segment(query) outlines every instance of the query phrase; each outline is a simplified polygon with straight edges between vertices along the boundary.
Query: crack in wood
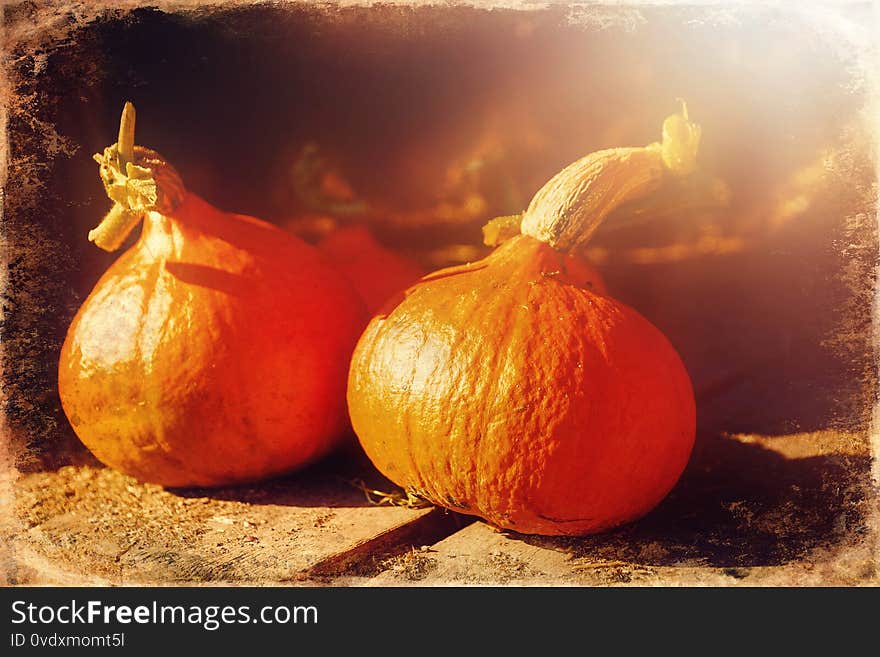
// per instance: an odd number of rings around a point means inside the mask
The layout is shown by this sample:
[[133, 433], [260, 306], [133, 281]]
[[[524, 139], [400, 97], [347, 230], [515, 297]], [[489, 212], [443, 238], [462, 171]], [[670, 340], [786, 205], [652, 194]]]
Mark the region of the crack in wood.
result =
[[425, 515], [392, 528], [358, 543], [350, 548], [326, 557], [299, 573], [297, 579], [303, 580], [314, 579], [326, 579], [343, 575], [353, 575], [372, 576], [383, 570], [382, 563], [411, 549], [425, 545], [432, 545], [456, 533], [465, 527], [475, 522], [478, 518], [452, 512], [440, 507], [436, 507]]

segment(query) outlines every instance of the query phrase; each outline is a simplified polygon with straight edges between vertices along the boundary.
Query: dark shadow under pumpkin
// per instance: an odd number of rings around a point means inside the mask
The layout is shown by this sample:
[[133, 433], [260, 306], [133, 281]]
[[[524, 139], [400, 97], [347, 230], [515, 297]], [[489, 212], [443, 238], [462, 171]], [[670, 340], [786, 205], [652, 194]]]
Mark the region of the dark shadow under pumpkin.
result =
[[806, 557], [813, 550], [867, 534], [866, 521], [869, 461], [867, 455], [823, 456], [789, 459], [765, 448], [717, 435], [700, 435], [694, 456], [678, 485], [656, 509], [637, 522], [607, 533], [581, 538], [554, 538], [507, 533], [508, 538], [569, 553], [576, 559], [630, 561], [637, 564], [658, 566], [697, 565], [727, 568], [780, 565]]
[[331, 455], [297, 472], [259, 482], [210, 488], [186, 488], [168, 489], [183, 498], [206, 498], [260, 505], [266, 504], [296, 507], [364, 507], [400, 502], [401, 490], [374, 468], [357, 445], [353, 435], [349, 435], [344, 445]]

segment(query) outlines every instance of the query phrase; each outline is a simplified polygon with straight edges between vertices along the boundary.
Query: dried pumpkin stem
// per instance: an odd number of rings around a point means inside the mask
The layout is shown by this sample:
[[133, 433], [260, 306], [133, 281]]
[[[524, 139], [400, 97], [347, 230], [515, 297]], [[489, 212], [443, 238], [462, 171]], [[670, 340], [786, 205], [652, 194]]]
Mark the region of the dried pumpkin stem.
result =
[[144, 213], [127, 210], [122, 204], [114, 203], [110, 210], [105, 216], [97, 227], [88, 232], [88, 239], [104, 250], [112, 252], [119, 248], [133, 229], [142, 219]]
[[134, 144], [135, 110], [131, 102], [126, 102], [121, 116], [118, 142], [104, 149], [104, 153], [93, 155], [100, 166], [99, 171], [107, 195], [115, 203], [97, 227], [89, 232], [88, 239], [107, 252], [118, 249], [147, 212], [154, 211], [169, 215], [183, 200], [186, 191], [176, 170], [160, 155], [152, 150]]
[[689, 120], [686, 106], [682, 100], [682, 113], [669, 116], [663, 123], [662, 140], [643, 147], [615, 148], [595, 152], [573, 163], [554, 176], [536, 193], [523, 217], [520, 228], [522, 233], [540, 240], [559, 250], [569, 252], [576, 251], [587, 242], [606, 216], [622, 203], [648, 195], [659, 188], [666, 174], [685, 175], [693, 171], [700, 138], [700, 127]]
[[134, 159], [134, 141], [136, 114], [133, 104], [126, 100], [121, 117], [117, 143], [118, 145], [118, 158], [120, 170], [125, 170], [126, 165]]

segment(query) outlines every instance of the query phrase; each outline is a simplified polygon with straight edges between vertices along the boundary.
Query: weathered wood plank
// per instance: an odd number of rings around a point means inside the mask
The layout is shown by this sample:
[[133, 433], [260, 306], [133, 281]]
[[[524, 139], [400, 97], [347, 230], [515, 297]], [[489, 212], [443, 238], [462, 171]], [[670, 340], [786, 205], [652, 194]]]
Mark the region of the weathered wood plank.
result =
[[503, 533], [479, 521], [426, 550], [412, 550], [388, 565], [388, 569], [365, 583], [371, 586], [705, 586], [877, 585], [877, 578], [872, 569], [871, 548], [866, 545], [778, 565], [725, 568], [703, 564], [699, 559], [686, 560], [677, 565], [655, 565], [648, 559], [616, 559], [610, 554], [597, 558], [581, 556], [562, 542], [534, 540]]
[[3, 569], [11, 583], [139, 583], [208, 582], [378, 584], [618, 585], [623, 584], [860, 584], [877, 582], [869, 523], [871, 505], [870, 446], [866, 432], [823, 430], [775, 435], [701, 432], [690, 464], [679, 485], [656, 510], [640, 521], [610, 533], [584, 538], [546, 538], [501, 533], [479, 522], [461, 529], [471, 520], [437, 509], [416, 510], [372, 504], [354, 482], [364, 480], [370, 488], [394, 489], [361, 458], [338, 457], [298, 474], [256, 485], [212, 490], [165, 491], [100, 467], [80, 466], [22, 476], [12, 486], [14, 516], [8, 524]]
[[856, 433], [825, 431], [778, 436], [701, 436], [691, 464], [674, 492], [653, 512], [640, 521], [608, 533], [584, 538], [537, 537], [499, 531], [479, 521], [426, 550], [411, 551], [387, 563], [386, 570], [369, 583], [376, 585], [778, 585], [865, 585], [880, 582], [875, 566], [875, 547], [869, 525], [875, 503], [869, 477], [867, 436]]
[[305, 579], [316, 579], [328, 581], [340, 576], [355, 577], [371, 577], [383, 571], [389, 563], [403, 555], [422, 550], [446, 537], [475, 522], [475, 518], [454, 513], [441, 508], [433, 508], [430, 512], [402, 525], [397, 526], [359, 543], [339, 553], [333, 554], [317, 563], [301, 575]]
[[379, 535], [407, 535], [401, 528], [431, 514], [431, 510], [375, 505], [350, 480], [365, 478], [372, 487], [390, 490], [390, 485], [362, 464], [336, 459], [296, 475], [252, 486], [207, 490], [169, 491], [156, 486], [141, 484], [110, 469], [84, 466], [22, 476], [14, 484], [14, 510], [20, 525], [8, 541], [18, 579], [56, 583], [94, 581], [121, 584], [180, 582], [243, 582], [266, 583], [303, 579], [302, 573], [332, 557], [345, 561], [339, 556]]

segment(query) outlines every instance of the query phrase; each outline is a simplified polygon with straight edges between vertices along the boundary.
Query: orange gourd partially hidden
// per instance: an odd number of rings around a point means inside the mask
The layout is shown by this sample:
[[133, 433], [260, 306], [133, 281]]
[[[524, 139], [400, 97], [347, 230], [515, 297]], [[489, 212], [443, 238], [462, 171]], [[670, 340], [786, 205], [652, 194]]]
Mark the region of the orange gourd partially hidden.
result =
[[335, 229], [319, 242], [318, 246], [348, 279], [359, 294], [371, 314], [379, 311], [387, 300], [407, 288], [426, 273], [417, 263], [385, 247], [378, 242], [366, 226], [359, 224]]
[[581, 535], [601, 531], [638, 518], [658, 504], [676, 483], [689, 458], [695, 435], [695, 405], [690, 379], [677, 353], [661, 332], [632, 308], [608, 296], [594, 293], [571, 259], [614, 206], [657, 189], [667, 175], [688, 173], [693, 167], [700, 131], [684, 114], [667, 118], [662, 141], [643, 148], [618, 148], [593, 153], [562, 170], [537, 193], [521, 219], [521, 234], [508, 239], [483, 260], [431, 273], [409, 289], [398, 305], [372, 320], [356, 348], [349, 377], [348, 402], [353, 427], [368, 456], [386, 476], [409, 491], [450, 509], [482, 517], [500, 527], [531, 534]]
[[130, 231], [143, 219], [141, 237], [103, 275], [74, 318], [60, 354], [59, 390], [64, 410], [79, 438], [101, 461], [139, 479], [169, 486], [210, 486], [254, 480], [295, 469], [329, 452], [346, 432], [345, 382], [351, 352], [367, 316], [355, 291], [314, 247], [260, 219], [222, 212], [186, 189], [174, 169], [157, 153], [134, 145], [134, 109], [126, 104], [118, 142], [96, 157], [105, 187], [115, 206], [88, 238], [109, 252], [118, 249]]
[[380, 243], [364, 222], [374, 211], [366, 201], [359, 198], [343, 174], [323, 154], [317, 144], [309, 142], [302, 149], [292, 167], [292, 182], [296, 203], [308, 209], [307, 214], [291, 219], [283, 224], [287, 230], [296, 234], [311, 234], [319, 239], [317, 246], [349, 280], [364, 301], [368, 311], [372, 314], [379, 310], [387, 299], [405, 289], [427, 272], [416, 262]]

